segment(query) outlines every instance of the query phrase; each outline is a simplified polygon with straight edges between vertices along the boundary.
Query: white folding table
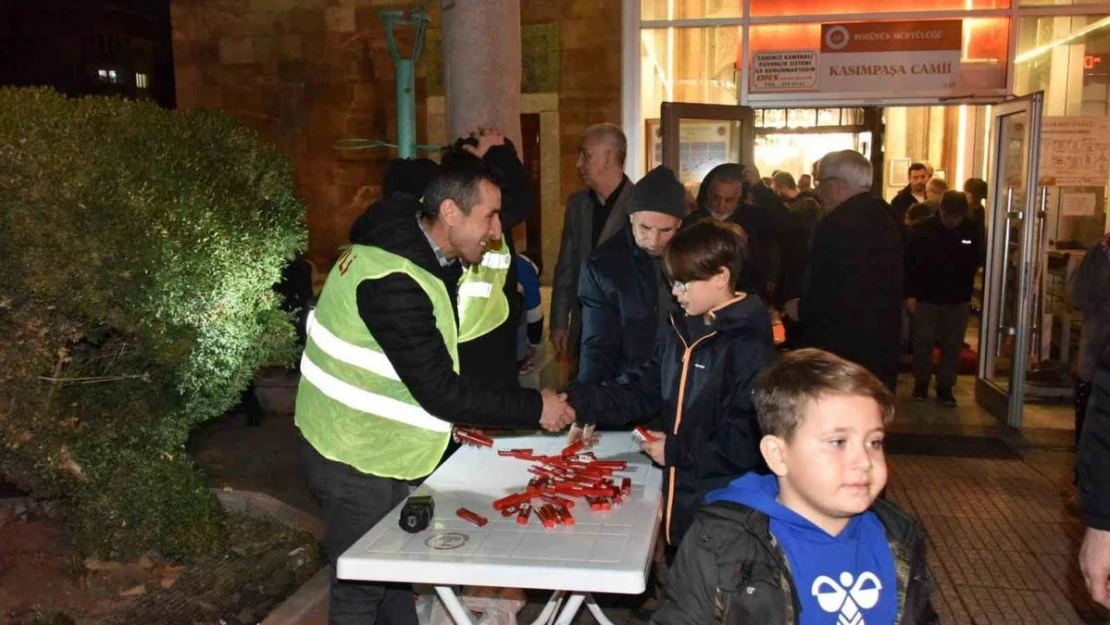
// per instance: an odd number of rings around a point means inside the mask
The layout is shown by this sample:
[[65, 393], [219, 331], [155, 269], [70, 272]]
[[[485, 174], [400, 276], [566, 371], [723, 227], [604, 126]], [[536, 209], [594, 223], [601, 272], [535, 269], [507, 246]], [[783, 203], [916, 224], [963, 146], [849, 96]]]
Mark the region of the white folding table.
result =
[[[429, 529], [411, 535], [397, 525], [402, 504], [395, 508], [338, 559], [337, 577], [348, 580], [432, 584], [457, 625], [471, 625], [471, 619], [453, 591], [453, 585], [546, 589], [555, 592], [535, 623], [544, 624], [561, 608], [556, 625], [569, 625], [584, 602], [600, 625], [612, 625], [589, 593], [643, 594], [660, 516], [661, 473], [641, 451], [628, 433], [607, 432], [592, 450], [599, 459], [627, 460], [627, 470], [615, 474], [615, 483], [625, 476], [632, 477], [632, 495], [610, 511], [591, 511], [584, 500], [577, 500], [572, 511], [576, 525], [545, 529], [534, 513], [526, 526], [517, 525], [516, 515], [505, 518], [491, 508], [493, 500], [524, 489], [532, 475], [526, 470], [533, 462], [498, 455], [496, 449], [532, 448], [536, 455], [557, 455], [565, 445], [565, 436], [536, 435], [495, 439], [494, 449], [463, 447], [442, 465], [412, 494], [433, 496], [436, 513]], [[488, 524], [480, 528], [456, 516], [456, 510], [464, 507], [488, 518]]]

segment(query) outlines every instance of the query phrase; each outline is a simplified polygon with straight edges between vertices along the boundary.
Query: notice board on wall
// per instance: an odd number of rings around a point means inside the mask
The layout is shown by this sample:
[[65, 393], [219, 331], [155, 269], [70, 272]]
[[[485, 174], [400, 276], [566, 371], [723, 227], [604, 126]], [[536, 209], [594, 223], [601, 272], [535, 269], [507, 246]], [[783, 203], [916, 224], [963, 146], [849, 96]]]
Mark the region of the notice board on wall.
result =
[[1100, 116], [1045, 116], [1042, 123], [1040, 165], [1039, 177], [1042, 184], [1050, 186], [1083, 187], [1103, 187], [1110, 183], [1110, 117]]

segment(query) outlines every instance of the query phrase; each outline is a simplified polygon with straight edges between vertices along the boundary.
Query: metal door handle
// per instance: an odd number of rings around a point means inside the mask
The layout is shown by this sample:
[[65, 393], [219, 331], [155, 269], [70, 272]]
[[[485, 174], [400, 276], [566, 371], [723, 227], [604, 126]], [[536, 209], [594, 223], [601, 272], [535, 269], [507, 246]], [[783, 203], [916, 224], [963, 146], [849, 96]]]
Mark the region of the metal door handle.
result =
[[1044, 308], [1043, 294], [1044, 290], [1043, 283], [1045, 275], [1045, 262], [1044, 257], [1047, 246], [1047, 216], [1048, 186], [1042, 186], [1040, 190], [1040, 200], [1039, 207], [1036, 213], [1037, 225], [1034, 253], [1031, 263], [1033, 270], [1033, 278], [1031, 282], [1033, 289], [1031, 294], [1034, 304], [1034, 309], [1032, 317], [1030, 351], [1036, 351], [1035, 357], [1039, 360], [1041, 356], [1039, 347], [1041, 343], [1042, 316]]
[[1006, 218], [1001, 225], [1003, 229], [1004, 243], [1003, 247], [1002, 266], [999, 288], [999, 309], [997, 318], [999, 326], [996, 332], [996, 358], [1001, 357], [1003, 344], [1003, 336], [1007, 335], [1007, 330], [1012, 329], [1004, 325], [1006, 320], [1006, 299], [1005, 295], [1010, 259], [1011, 228], [1010, 223], [1015, 217], [1013, 210], [1013, 186], [1008, 186], [1007, 191]]

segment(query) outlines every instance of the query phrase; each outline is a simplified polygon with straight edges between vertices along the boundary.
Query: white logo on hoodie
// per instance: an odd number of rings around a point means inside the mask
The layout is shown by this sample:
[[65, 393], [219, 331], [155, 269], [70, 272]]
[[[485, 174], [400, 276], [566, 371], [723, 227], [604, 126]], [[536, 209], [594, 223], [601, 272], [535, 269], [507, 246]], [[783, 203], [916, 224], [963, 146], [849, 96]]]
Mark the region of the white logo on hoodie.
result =
[[840, 574], [838, 583], [828, 576], [819, 576], [814, 581], [810, 593], [816, 597], [822, 609], [830, 613], [840, 613], [837, 621], [838, 625], [866, 625], [861, 610], [872, 609], [879, 601], [882, 585], [877, 576], [870, 572], [864, 572], [857, 578], [847, 571]]

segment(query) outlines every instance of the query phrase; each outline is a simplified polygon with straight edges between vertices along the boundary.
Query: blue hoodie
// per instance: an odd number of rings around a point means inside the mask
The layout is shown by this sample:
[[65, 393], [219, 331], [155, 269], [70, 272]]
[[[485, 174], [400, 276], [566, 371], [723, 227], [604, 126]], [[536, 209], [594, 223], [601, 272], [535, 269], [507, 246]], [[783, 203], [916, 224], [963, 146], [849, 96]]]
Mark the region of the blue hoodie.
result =
[[892, 625], [897, 617], [898, 603], [898, 586], [894, 560], [884, 526], [871, 511], [853, 517], [839, 535], [834, 537], [777, 501], [779, 486], [776, 476], [750, 473], [732, 482], [728, 487], [710, 492], [706, 497], [705, 502], [727, 501], [745, 505], [770, 517], [770, 532], [783, 550], [802, 609], [797, 622], [801, 625]]

